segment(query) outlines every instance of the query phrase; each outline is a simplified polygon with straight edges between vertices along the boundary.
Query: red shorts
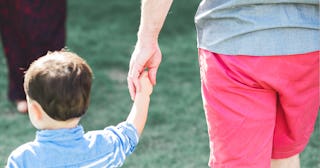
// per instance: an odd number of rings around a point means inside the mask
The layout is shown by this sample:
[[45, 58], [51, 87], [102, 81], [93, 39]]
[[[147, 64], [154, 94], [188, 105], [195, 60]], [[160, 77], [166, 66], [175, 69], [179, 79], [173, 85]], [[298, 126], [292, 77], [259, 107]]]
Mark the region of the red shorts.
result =
[[202, 89], [202, 95], [207, 122], [210, 141], [210, 157], [209, 166], [217, 168], [221, 167], [226, 168], [244, 167], [261, 168], [265, 168], [270, 167], [271, 158], [277, 159], [290, 157], [301, 152], [305, 147], [313, 131], [319, 108], [319, 51], [315, 52], [297, 55], [277, 56], [230, 56], [214, 53], [199, 48], [199, 59]]

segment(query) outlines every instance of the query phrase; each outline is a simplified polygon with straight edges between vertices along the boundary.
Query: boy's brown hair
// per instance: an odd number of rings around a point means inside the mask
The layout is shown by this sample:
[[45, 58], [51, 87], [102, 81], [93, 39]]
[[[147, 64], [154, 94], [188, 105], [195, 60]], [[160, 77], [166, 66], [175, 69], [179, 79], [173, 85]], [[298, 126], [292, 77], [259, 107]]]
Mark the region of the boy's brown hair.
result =
[[33, 62], [25, 74], [24, 88], [26, 93], [29, 98], [38, 102], [46, 113], [53, 119], [61, 121], [65, 121], [72, 118], [81, 117], [86, 111], [88, 107], [93, 74], [91, 69], [85, 61], [74, 53], [63, 50], [62, 49], [61, 51], [49, 52], [44, 56]]

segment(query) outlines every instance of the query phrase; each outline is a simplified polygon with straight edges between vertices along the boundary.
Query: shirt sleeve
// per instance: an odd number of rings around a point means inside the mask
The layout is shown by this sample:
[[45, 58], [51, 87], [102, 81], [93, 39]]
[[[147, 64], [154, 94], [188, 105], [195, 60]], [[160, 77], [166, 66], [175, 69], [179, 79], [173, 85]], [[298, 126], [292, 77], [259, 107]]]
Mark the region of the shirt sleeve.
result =
[[10, 155], [7, 161], [6, 167], [4, 168], [19, 168], [18, 163], [13, 159], [12, 155]]
[[131, 154], [134, 150], [138, 143], [139, 139], [137, 129], [131, 124], [126, 122], [122, 122], [116, 126], [111, 126], [104, 129], [110, 131], [117, 137], [117, 138], [119, 141], [119, 147], [123, 150], [125, 155], [127, 156]]

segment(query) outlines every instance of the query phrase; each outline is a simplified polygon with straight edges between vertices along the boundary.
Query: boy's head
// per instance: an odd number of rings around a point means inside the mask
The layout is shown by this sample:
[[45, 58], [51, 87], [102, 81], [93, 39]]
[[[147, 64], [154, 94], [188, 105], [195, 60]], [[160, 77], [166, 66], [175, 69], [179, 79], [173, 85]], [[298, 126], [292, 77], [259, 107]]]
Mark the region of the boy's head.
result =
[[92, 71], [88, 64], [81, 58], [74, 53], [62, 50], [62, 51], [49, 52], [44, 56], [33, 62], [25, 74], [24, 89], [29, 99], [37, 101], [48, 115], [53, 119], [60, 121], [65, 121], [74, 118], [81, 117], [86, 111], [88, 109], [92, 79]]

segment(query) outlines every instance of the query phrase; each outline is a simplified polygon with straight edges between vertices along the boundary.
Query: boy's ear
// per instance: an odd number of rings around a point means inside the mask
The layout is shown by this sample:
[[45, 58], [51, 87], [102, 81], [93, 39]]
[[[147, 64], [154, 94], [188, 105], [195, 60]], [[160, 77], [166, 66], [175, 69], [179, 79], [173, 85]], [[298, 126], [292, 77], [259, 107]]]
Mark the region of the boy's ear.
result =
[[38, 120], [42, 119], [43, 115], [42, 114], [42, 110], [43, 112], [41, 105], [36, 101], [31, 101], [30, 104], [30, 111], [32, 111], [36, 119]]

